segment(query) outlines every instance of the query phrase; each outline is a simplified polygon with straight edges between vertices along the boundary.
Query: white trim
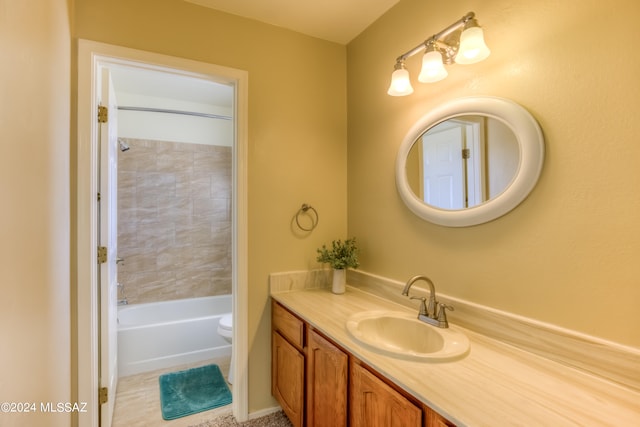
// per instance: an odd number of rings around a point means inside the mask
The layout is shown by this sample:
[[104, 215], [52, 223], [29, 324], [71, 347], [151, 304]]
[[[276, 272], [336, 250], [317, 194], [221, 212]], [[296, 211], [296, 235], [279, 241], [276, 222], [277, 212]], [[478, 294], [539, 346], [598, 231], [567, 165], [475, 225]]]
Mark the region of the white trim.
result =
[[96, 102], [96, 78], [99, 67], [105, 65], [127, 65], [201, 78], [234, 85], [236, 94], [235, 111], [236, 120], [234, 152], [234, 186], [233, 210], [235, 217], [233, 230], [234, 358], [234, 395], [232, 407], [234, 416], [240, 421], [248, 420], [248, 350], [247, 219], [247, 178], [248, 72], [201, 62], [85, 40], [78, 40], [77, 203], [77, 281], [78, 401], [87, 402], [87, 412], [79, 414], [79, 427], [98, 427], [98, 415], [97, 390], [98, 386], [97, 343], [97, 282], [96, 202], [96, 183], [95, 178], [97, 125], [94, 119]]

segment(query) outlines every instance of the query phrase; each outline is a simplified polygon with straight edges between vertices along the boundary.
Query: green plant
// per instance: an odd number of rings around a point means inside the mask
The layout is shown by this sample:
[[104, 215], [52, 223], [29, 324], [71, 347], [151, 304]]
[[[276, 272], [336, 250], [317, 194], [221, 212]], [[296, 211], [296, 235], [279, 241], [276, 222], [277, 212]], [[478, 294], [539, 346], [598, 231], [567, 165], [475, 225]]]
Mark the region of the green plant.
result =
[[355, 237], [342, 242], [341, 240], [333, 241], [331, 250], [324, 245], [321, 248], [317, 249], [318, 254], [317, 261], [321, 263], [326, 263], [330, 264], [332, 268], [336, 269], [355, 268], [359, 266], [357, 255], [358, 255], [358, 250]]

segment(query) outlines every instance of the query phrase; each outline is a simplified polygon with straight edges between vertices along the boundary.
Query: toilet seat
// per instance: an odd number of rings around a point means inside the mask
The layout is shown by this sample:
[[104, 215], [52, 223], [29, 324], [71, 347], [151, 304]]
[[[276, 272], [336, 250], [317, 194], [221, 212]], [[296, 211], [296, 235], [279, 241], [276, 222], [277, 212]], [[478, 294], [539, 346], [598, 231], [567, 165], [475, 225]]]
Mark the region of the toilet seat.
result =
[[[233, 320], [232, 313], [228, 313], [220, 317], [218, 324], [217, 332], [220, 336], [230, 344], [232, 343], [233, 335]], [[232, 355], [231, 359], [228, 377], [227, 380], [231, 385], [233, 382], [234, 360]]]
[[218, 334], [226, 339], [230, 340], [233, 336], [232, 317], [232, 312], [224, 315], [220, 318], [217, 330]]
[[232, 313], [228, 313], [221, 317], [219, 323], [219, 327], [223, 329], [231, 331], [232, 330], [232, 326], [233, 320]]

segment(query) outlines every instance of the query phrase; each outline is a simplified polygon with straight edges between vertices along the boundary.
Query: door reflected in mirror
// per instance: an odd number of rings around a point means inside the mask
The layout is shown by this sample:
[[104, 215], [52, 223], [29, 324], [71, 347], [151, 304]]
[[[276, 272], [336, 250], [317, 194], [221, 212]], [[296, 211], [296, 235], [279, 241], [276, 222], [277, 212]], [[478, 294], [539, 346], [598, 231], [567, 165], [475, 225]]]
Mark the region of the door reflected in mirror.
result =
[[406, 164], [407, 181], [414, 195], [426, 204], [442, 209], [455, 210], [468, 208], [479, 205], [496, 197], [509, 187], [517, 174], [520, 161], [520, 153], [518, 140], [511, 128], [502, 121], [492, 117], [481, 115], [461, 115], [447, 119], [428, 129], [415, 140], [408, 154]]

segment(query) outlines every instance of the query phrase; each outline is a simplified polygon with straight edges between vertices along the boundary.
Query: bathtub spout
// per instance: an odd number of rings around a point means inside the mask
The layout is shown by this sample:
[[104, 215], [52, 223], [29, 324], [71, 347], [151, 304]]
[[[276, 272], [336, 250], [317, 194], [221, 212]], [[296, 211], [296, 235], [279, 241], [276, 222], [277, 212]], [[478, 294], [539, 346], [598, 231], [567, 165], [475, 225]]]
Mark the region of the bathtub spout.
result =
[[117, 305], [119, 306], [123, 305], [127, 305], [128, 303], [126, 296], [125, 298], [117, 300]]

